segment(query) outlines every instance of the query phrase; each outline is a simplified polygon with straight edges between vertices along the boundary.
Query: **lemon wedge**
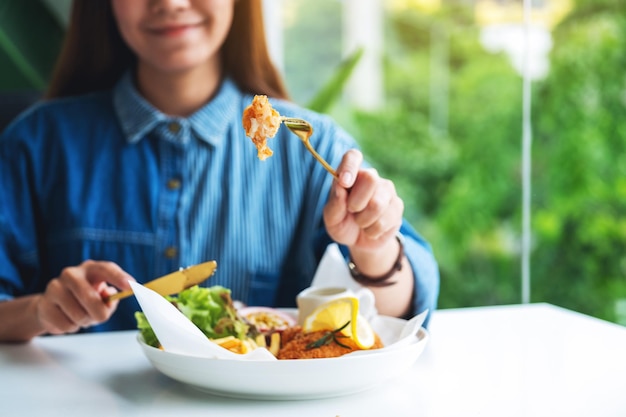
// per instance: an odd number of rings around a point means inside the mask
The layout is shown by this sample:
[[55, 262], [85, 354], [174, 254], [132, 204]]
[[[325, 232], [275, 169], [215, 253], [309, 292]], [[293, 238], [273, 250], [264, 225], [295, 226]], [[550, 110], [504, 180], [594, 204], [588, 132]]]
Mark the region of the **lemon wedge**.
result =
[[339, 329], [349, 321], [350, 325], [342, 331], [346, 336], [351, 338], [360, 349], [369, 349], [375, 344], [375, 334], [370, 324], [359, 312], [359, 300], [355, 297], [346, 297], [333, 300], [319, 306], [306, 318], [303, 324], [303, 332], [310, 332]]

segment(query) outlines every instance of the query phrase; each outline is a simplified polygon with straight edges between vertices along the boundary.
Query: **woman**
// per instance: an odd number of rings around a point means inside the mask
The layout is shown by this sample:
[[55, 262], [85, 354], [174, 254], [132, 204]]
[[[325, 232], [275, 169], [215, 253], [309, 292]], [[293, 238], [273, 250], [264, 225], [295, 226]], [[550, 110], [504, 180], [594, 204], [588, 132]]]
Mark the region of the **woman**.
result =
[[[379, 313], [400, 316], [435, 307], [439, 282], [437, 266], [427, 244], [402, 220], [403, 204], [392, 183], [365, 166], [353, 140], [326, 117], [304, 110], [289, 102], [281, 78], [270, 62], [265, 44], [259, 0], [120, 0], [104, 1], [76, 0], [63, 50], [45, 102], [29, 110], [8, 127], [0, 139], [0, 192], [9, 198], [0, 211], [0, 341], [27, 341], [38, 335], [134, 328], [135, 299], [104, 303], [103, 296], [128, 287], [130, 278], [143, 282], [185, 266], [213, 259], [218, 261], [218, 272], [207, 284], [231, 287], [233, 297], [252, 305], [293, 306], [297, 292], [309, 285], [325, 247], [333, 241], [340, 244], [354, 264], [354, 278], [375, 291]], [[255, 94], [266, 94], [281, 114], [305, 118], [314, 126], [313, 146], [336, 168], [340, 180], [334, 181], [287, 129], [281, 129], [272, 144], [274, 156], [264, 163], [256, 159], [256, 150], [241, 127], [241, 114]]]

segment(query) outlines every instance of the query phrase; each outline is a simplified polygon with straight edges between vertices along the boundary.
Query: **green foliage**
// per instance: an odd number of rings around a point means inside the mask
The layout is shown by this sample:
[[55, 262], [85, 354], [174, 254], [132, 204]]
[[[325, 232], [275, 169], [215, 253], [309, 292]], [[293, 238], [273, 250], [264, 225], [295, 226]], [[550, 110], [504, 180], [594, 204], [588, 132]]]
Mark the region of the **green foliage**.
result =
[[353, 71], [363, 55], [363, 48], [359, 48], [342, 61], [331, 77], [306, 106], [310, 109], [319, 112], [329, 112], [341, 95], [345, 85]]
[[50, 74], [60, 47], [63, 34], [63, 30], [52, 14], [38, 1], [4, 0], [0, 6], [0, 90], [40, 90], [44, 88]]
[[535, 170], [534, 174], [536, 218], [534, 225], [536, 238], [535, 297], [541, 300], [559, 300], [560, 304], [614, 321], [616, 301], [626, 297], [626, 217], [626, 126], [623, 121], [626, 110], [626, 77], [622, 69], [626, 67], [626, 19], [618, 2], [584, 2], [554, 33], [555, 43], [552, 56], [552, 67], [549, 77], [537, 86], [535, 107], [536, 125]]
[[319, 0], [314, 2], [304, 1], [296, 1], [284, 2], [282, 12], [285, 16], [284, 39], [285, 60], [284, 65], [287, 86], [294, 101], [301, 103], [308, 103], [317, 91], [321, 89], [324, 81], [330, 79], [342, 59], [341, 36], [341, 2], [334, 0]]
[[[440, 306], [449, 307], [512, 303], [520, 302], [521, 156], [521, 132], [522, 82], [504, 55], [486, 53], [479, 43], [479, 33], [467, 9], [458, 6], [427, 17], [411, 10], [391, 17], [387, 42], [386, 89], [389, 101], [385, 109], [375, 113], [355, 112], [351, 127], [369, 158], [385, 176], [393, 178], [405, 202], [407, 217], [432, 243], [440, 264], [442, 280]], [[626, 297], [626, 126], [623, 120], [626, 112], [626, 19], [619, 0], [580, 1], [577, 8], [555, 31], [550, 76], [533, 86], [534, 118], [532, 217], [532, 301], [545, 301], [614, 321], [617, 301]], [[432, 74], [431, 50], [433, 37], [442, 30], [447, 34], [449, 123], [443, 135], [430, 130], [432, 82], [437, 74]]]

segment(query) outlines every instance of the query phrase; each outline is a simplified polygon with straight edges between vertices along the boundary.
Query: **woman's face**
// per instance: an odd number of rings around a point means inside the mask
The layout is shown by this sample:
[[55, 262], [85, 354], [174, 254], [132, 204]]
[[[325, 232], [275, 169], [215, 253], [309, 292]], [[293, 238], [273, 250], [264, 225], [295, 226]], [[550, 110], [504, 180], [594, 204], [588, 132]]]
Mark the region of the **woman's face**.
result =
[[121, 36], [138, 57], [139, 64], [161, 72], [176, 72], [189, 70], [208, 64], [210, 68], [219, 68], [219, 51], [231, 27], [235, 0], [112, 0], [113, 11]]

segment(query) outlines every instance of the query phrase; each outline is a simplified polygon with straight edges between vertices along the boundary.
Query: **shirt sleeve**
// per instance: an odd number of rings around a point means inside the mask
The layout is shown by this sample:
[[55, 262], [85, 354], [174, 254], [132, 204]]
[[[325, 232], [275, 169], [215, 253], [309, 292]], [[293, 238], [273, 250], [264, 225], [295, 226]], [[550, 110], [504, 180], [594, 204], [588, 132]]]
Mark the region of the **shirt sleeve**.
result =
[[435, 311], [439, 294], [440, 278], [438, 264], [435, 258], [429, 243], [424, 239], [404, 220], [400, 232], [405, 238], [404, 246], [406, 256], [413, 271], [415, 281], [411, 317], [426, 310], [430, 311], [424, 324], [425, 328], [427, 326], [433, 311]]
[[[9, 233], [10, 227], [6, 213], [7, 209], [6, 198], [8, 196], [4, 191], [2, 184], [3, 180], [0, 180], [0, 195], [4, 201], [0, 206], [0, 301], [4, 301], [13, 298], [12, 284], [15, 280], [17, 273], [15, 266], [9, 256]], [[4, 168], [0, 173], [0, 179], [4, 178]], [[0, 167], [3, 167], [4, 161], [0, 158]]]
[[25, 277], [35, 277], [37, 268], [37, 249], [33, 205], [30, 200], [31, 196], [30, 190], [33, 186], [27, 173], [29, 164], [33, 162], [29, 157], [28, 146], [19, 138], [23, 136], [22, 129], [27, 123], [16, 123], [7, 128], [0, 137], [0, 214], [0, 301], [9, 299], [27, 293], [34, 282]]

